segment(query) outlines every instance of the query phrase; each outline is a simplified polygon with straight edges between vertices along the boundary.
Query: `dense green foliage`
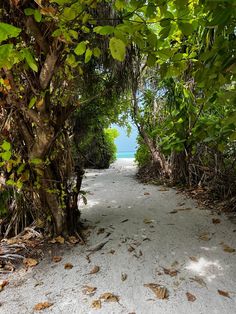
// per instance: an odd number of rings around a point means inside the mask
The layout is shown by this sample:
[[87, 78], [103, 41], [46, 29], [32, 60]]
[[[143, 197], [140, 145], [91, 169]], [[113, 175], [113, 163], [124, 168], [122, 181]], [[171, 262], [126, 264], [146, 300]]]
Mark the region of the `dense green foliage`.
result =
[[100, 129], [95, 126], [87, 132], [83, 139], [80, 140], [75, 147], [75, 154], [77, 154], [77, 158], [79, 155], [80, 162], [82, 162], [84, 167], [87, 168], [104, 169], [109, 168], [110, 164], [116, 160], [116, 154], [117, 150], [116, 146], [114, 142], [119, 135], [117, 130], [108, 128], [109, 129]]

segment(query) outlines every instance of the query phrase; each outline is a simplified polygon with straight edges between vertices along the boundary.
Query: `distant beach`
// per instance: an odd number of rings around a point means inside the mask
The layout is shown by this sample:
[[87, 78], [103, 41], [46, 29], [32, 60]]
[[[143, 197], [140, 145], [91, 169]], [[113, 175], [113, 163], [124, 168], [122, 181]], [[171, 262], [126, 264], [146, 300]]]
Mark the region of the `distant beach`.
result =
[[132, 152], [118, 152], [116, 156], [118, 158], [116, 159], [123, 158], [134, 158], [135, 156], [135, 152], [134, 151]]

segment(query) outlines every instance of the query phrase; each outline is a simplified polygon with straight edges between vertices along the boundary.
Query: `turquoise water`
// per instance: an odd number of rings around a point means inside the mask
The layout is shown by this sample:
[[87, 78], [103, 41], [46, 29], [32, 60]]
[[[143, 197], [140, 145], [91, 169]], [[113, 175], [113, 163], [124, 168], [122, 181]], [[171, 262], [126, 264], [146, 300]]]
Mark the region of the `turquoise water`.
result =
[[118, 153], [117, 154], [117, 158], [134, 158], [135, 152], [120, 152]]

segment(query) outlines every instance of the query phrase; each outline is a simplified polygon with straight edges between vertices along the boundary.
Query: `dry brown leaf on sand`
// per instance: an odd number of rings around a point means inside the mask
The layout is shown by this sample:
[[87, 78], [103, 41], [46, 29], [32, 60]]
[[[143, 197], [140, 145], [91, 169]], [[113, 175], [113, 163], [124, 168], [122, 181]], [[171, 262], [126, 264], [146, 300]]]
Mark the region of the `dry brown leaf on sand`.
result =
[[199, 239], [204, 241], [208, 241], [212, 238], [211, 237], [209, 233], [205, 232], [206, 233], [201, 233], [203, 234], [199, 235]]
[[165, 274], [166, 274], [172, 277], [177, 276], [177, 275], [179, 271], [175, 269], [169, 269], [162, 267]]
[[77, 237], [73, 236], [71, 236], [68, 238], [68, 242], [71, 244], [76, 244], [80, 242], [80, 241]]
[[71, 263], [67, 263], [64, 265], [64, 269], [65, 269], [69, 270], [73, 268], [73, 265]]
[[178, 213], [178, 210], [172, 210], [172, 211], [168, 213], [170, 214], [174, 214]]
[[95, 265], [92, 269], [88, 274], [95, 274], [99, 272], [100, 270], [100, 266]]
[[169, 189], [167, 188], [163, 188], [165, 187], [158, 189], [158, 191], [165, 192], [165, 191], [169, 191]]
[[97, 287], [94, 287], [86, 285], [87, 286], [83, 286], [83, 291], [82, 289], [83, 294], [90, 296], [93, 296], [95, 293], [97, 289]]
[[8, 280], [5, 280], [1, 282], [0, 285], [0, 292], [3, 290], [6, 285], [8, 285], [9, 281], [8, 283]]
[[122, 273], [121, 276], [121, 280], [124, 281], [127, 279], [128, 275], [126, 273]]
[[101, 309], [102, 305], [101, 307], [101, 300], [94, 300], [91, 305], [92, 308], [97, 309]]
[[47, 302], [41, 302], [43, 303], [39, 303], [34, 306], [34, 310], [36, 311], [40, 311], [50, 307], [54, 304], [53, 303]]
[[35, 259], [31, 258], [26, 258], [23, 260], [23, 264], [28, 268], [29, 267], [33, 267], [37, 265], [38, 263], [39, 262]]
[[175, 210], [180, 211], [188, 211], [193, 209], [189, 207], [185, 208], [178, 208]]
[[220, 219], [216, 218], [212, 218], [212, 223], [214, 224], [218, 224], [222, 221]]
[[201, 277], [197, 276], [190, 278], [190, 280], [196, 282], [200, 285], [204, 287], [207, 287], [206, 283]]
[[102, 300], [104, 300], [104, 302], [119, 302], [119, 297], [109, 292], [107, 292], [103, 294], [100, 296], [101, 301]]
[[145, 224], [149, 224], [153, 223], [153, 220], [145, 218], [143, 221]]
[[54, 238], [48, 242], [53, 244], [57, 243], [64, 244], [65, 243], [65, 239], [61, 236], [57, 236], [59, 237]]
[[53, 256], [52, 259], [53, 262], [57, 263], [61, 261], [62, 259], [62, 257], [60, 256]]
[[187, 291], [186, 296], [188, 301], [190, 302], [194, 302], [196, 299], [196, 297], [192, 294], [188, 292]]
[[229, 298], [230, 298], [229, 292], [221, 290], [218, 290], [219, 295]]
[[234, 253], [236, 250], [233, 248], [225, 244], [223, 244], [223, 250], [228, 253]]
[[144, 195], [150, 195], [150, 193], [149, 192], [145, 192]]
[[105, 232], [105, 228], [99, 228], [97, 232], [97, 235], [102, 234]]
[[132, 252], [136, 249], [130, 245], [128, 249], [129, 252]]
[[158, 284], [152, 283], [148, 283], [150, 284], [144, 284], [144, 287], [146, 287], [152, 290], [158, 299], [167, 299], [169, 295], [167, 288], [165, 288], [165, 287]]

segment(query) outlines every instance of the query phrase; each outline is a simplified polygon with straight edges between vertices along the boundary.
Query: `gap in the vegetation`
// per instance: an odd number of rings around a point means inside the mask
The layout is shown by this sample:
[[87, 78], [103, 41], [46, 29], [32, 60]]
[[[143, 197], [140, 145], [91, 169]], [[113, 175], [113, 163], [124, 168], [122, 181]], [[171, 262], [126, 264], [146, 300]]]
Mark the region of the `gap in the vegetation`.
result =
[[115, 143], [117, 147], [117, 153], [116, 157], [119, 158], [134, 158], [137, 147], [137, 140], [136, 142], [137, 136], [137, 128], [136, 130], [135, 126], [131, 125], [131, 131], [129, 135], [127, 134], [127, 130], [125, 127], [121, 127], [116, 125], [111, 126], [115, 128], [118, 130], [119, 134], [119, 136], [115, 139]]

